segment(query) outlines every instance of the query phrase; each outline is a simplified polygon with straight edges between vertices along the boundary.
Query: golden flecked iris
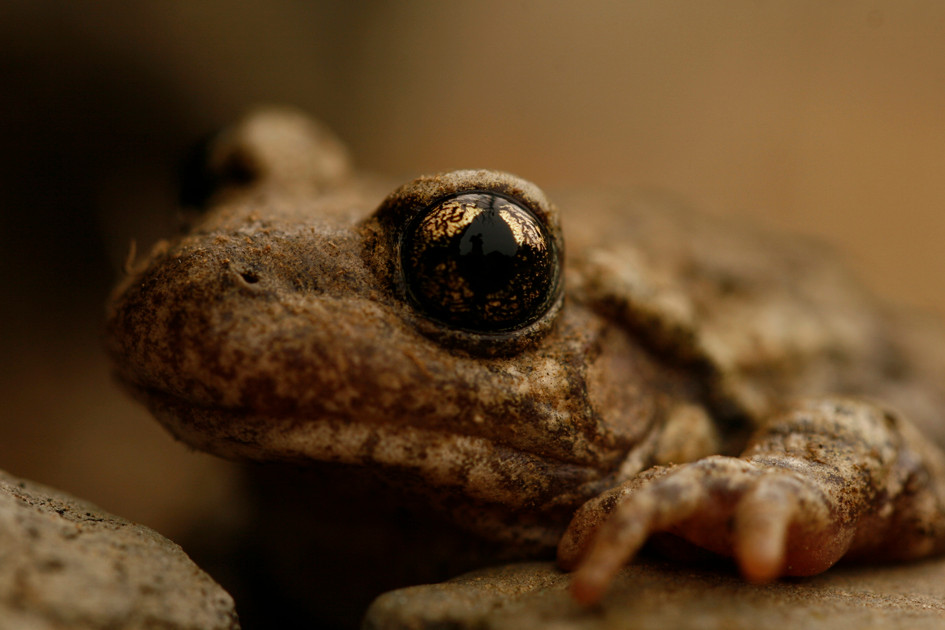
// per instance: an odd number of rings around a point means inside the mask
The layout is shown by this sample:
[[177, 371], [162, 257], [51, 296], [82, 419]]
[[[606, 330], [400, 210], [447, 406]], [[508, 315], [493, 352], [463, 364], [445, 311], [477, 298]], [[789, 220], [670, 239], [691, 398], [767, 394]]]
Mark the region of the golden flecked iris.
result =
[[557, 283], [558, 260], [553, 241], [545, 227], [533, 212], [514, 200], [491, 193], [465, 193], [436, 202], [418, 216], [407, 228], [401, 244], [401, 260], [404, 277], [410, 297], [427, 316], [456, 328], [484, 332], [508, 331], [523, 327], [539, 318], [552, 303]]

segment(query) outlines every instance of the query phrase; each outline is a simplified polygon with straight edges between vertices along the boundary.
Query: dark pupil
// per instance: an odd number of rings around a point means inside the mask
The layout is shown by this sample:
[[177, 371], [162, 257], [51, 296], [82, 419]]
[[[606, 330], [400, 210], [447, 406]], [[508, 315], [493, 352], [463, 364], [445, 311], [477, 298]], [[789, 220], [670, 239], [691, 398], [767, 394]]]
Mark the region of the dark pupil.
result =
[[518, 267], [516, 257], [519, 247], [510, 227], [495, 210], [490, 209], [477, 216], [463, 232], [458, 244], [457, 258], [459, 272], [471, 286], [474, 293], [480, 297], [497, 292], [508, 286], [515, 275]]
[[501, 331], [522, 327], [540, 317], [549, 305], [556, 281], [557, 265], [556, 252], [547, 231], [535, 215], [514, 201], [488, 193], [471, 193], [442, 200], [420, 215], [406, 231], [402, 245], [402, 265], [409, 294], [425, 314], [455, 327], [481, 331]]

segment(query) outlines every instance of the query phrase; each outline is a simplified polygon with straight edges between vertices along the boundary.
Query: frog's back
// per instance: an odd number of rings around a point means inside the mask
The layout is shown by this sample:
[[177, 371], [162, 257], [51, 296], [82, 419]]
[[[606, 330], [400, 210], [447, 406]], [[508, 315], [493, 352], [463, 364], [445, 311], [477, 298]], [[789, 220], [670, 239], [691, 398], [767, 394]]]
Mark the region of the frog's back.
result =
[[591, 302], [638, 331], [656, 350], [667, 351], [677, 360], [701, 365], [709, 372], [716, 404], [758, 419], [786, 400], [805, 396], [851, 394], [878, 400], [903, 410], [940, 443], [945, 443], [945, 424], [939, 419], [945, 404], [945, 335], [937, 321], [893, 309], [875, 298], [820, 242], [766, 232], [732, 219], [694, 213], [676, 201], [657, 195], [631, 197], [603, 193], [590, 196], [561, 196], [559, 200], [568, 237], [569, 291], [579, 300]]

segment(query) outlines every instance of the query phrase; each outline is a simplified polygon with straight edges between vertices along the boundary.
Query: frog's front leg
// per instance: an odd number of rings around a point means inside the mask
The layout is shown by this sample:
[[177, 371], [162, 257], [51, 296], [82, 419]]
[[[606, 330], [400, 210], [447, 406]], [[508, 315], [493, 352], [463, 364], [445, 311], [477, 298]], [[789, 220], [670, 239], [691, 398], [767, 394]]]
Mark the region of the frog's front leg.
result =
[[783, 575], [811, 575], [826, 570], [847, 553], [880, 558], [915, 558], [945, 549], [945, 457], [905, 420], [873, 404], [845, 399], [803, 401], [767, 422], [751, 440], [741, 458], [715, 456], [676, 466], [656, 467], [582, 506], [559, 545], [559, 564], [566, 569], [576, 568], [571, 589], [579, 602], [597, 602], [621, 566], [632, 557], [653, 532], [668, 532], [711, 551], [735, 558], [747, 580], [762, 582]]

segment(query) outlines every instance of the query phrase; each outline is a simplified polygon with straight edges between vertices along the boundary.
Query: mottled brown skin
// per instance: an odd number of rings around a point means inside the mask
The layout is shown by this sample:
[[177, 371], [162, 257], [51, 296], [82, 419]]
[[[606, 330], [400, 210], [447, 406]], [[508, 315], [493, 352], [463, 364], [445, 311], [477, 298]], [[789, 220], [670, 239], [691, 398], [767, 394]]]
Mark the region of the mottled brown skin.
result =
[[928, 436], [941, 442], [945, 404], [945, 342], [936, 328], [902, 318], [879, 306], [816, 247], [752, 231], [738, 224], [691, 214], [670, 201], [601, 193], [560, 197], [568, 240], [561, 293], [542, 316], [518, 330], [489, 333], [454, 330], [424, 316], [407, 297], [397, 258], [401, 232], [421, 208], [448, 194], [489, 189], [530, 206], [561, 247], [558, 211], [533, 184], [493, 171], [460, 171], [419, 179], [398, 189], [349, 171], [343, 148], [316, 124], [293, 112], [270, 110], [254, 114], [216, 141], [209, 162], [222, 187], [187, 235], [161, 245], [117, 289], [109, 307], [108, 342], [120, 376], [178, 439], [224, 457], [276, 461], [328, 461], [376, 468], [423, 491], [479, 535], [538, 548], [558, 546], [560, 565], [576, 570], [573, 592], [584, 603], [598, 600], [614, 574], [654, 532], [666, 532], [738, 561], [746, 578], [756, 580], [821, 572], [845, 555], [909, 559], [945, 548], [945, 463]]

